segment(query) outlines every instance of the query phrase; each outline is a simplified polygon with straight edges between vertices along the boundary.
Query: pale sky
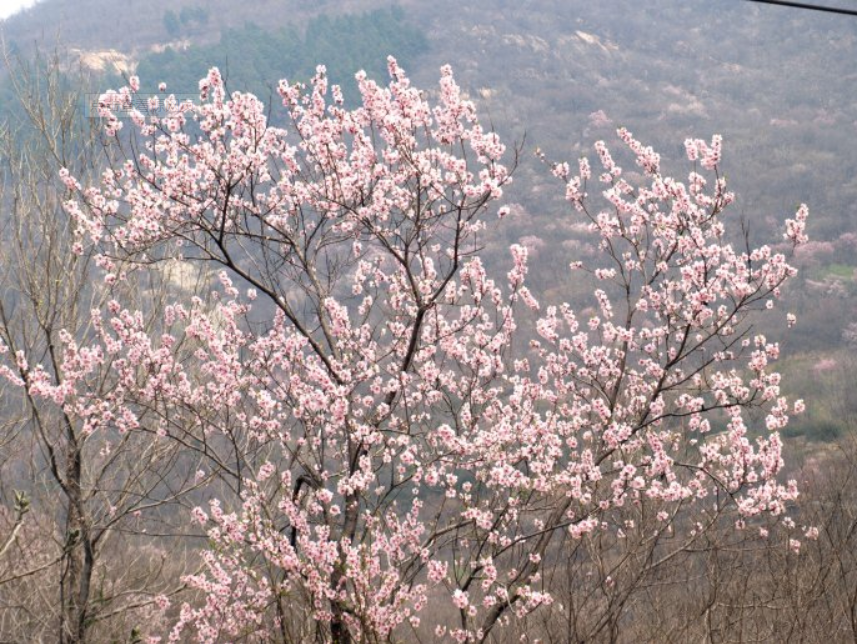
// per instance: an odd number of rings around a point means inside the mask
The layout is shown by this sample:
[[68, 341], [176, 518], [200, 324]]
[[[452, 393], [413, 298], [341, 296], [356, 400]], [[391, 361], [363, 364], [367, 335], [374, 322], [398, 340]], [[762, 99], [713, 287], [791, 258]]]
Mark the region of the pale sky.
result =
[[0, 19], [5, 19], [22, 9], [31, 6], [35, 3], [35, 0], [0, 0]]

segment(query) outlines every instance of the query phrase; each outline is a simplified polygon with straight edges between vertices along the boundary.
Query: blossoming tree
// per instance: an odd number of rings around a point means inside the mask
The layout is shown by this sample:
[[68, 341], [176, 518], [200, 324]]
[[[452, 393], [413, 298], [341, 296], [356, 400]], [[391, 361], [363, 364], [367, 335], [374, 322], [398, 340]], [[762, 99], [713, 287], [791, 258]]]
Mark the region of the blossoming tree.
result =
[[[101, 342], [65, 348], [69, 367], [62, 396], [45, 385], [36, 394], [53, 397], [91, 432], [152, 432], [153, 441], [177, 441], [204, 456], [229, 490], [192, 513], [210, 537], [201, 571], [185, 580], [204, 597], [183, 606], [171, 637], [223, 642], [246, 636], [282, 641], [314, 634], [333, 642], [387, 641], [412, 628], [460, 642], [484, 640], [504, 624], [553, 601], [542, 571], [563, 557], [565, 541], [615, 528], [608, 518], [621, 507], [655, 508], [657, 529], [702, 530], [725, 506], [737, 510], [740, 525], [758, 515], [782, 515], [797, 488], [776, 478], [783, 465], [778, 430], [803, 406], [780, 395], [780, 376], [769, 367], [779, 347], [751, 329], [749, 315], [766, 315], [795, 269], [769, 247], [736, 249], [725, 232], [725, 213], [733, 197], [718, 174], [721, 140], [685, 142], [693, 170], [685, 183], [662, 175], [657, 154], [620, 129], [647, 183], [632, 187], [602, 142], [595, 145], [601, 168], [593, 179], [589, 163], [552, 165], [576, 216], [586, 218], [599, 241], [603, 265], [569, 268], [592, 273], [602, 286], [593, 292], [593, 315], [583, 318], [568, 304], [539, 303], [526, 286], [527, 248], [514, 245], [505, 281], [488, 276], [479, 255], [481, 230], [506, 210], [496, 205], [510, 179], [500, 140], [480, 125], [473, 104], [463, 97], [448, 67], [443, 69], [436, 104], [430, 104], [391, 58], [387, 88], [358, 74], [361, 105], [350, 110], [320, 68], [309, 89], [283, 81], [279, 89], [290, 127], [270, 126], [262, 103], [249, 94], [227, 94], [217, 69], [200, 83], [200, 103], [150, 100], [150, 114], [131, 111], [136, 136], [125, 138], [117, 110], [130, 108], [139, 83], [101, 98], [108, 132], [133, 148], [124, 161], [105, 171], [99, 185], [83, 186], [64, 173], [80, 249], [96, 245], [108, 283], [168, 260], [220, 268], [212, 296], [170, 302], [155, 329], [117, 300], [91, 314]], [[804, 243], [807, 211], [802, 205], [784, 233], [793, 244]], [[763, 408], [766, 428], [748, 428], [747, 411]], [[117, 383], [106, 395], [95, 386], [108, 370]], [[605, 209], [593, 208], [587, 190], [605, 198]], [[534, 318], [532, 332], [517, 325]]]

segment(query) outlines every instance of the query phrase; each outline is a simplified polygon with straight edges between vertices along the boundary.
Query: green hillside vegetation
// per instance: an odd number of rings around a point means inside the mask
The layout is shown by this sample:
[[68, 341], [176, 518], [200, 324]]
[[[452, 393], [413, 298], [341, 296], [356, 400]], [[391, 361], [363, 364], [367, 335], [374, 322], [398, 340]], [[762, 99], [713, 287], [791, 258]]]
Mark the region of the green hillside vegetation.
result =
[[317, 65], [324, 64], [332, 81], [342, 84], [347, 97], [353, 74], [363, 68], [371, 78], [386, 79], [385, 59], [393, 52], [404, 65], [429, 48], [425, 36], [407, 21], [403, 10], [394, 8], [336, 16], [323, 15], [311, 20], [303, 33], [293, 24], [271, 31], [249, 22], [240, 28], [225, 29], [218, 43], [211, 45], [194, 45], [182, 52], [169, 48], [162, 52], [147, 55], [139, 62], [138, 73], [147, 88], [165, 80], [170, 91], [185, 93], [196, 92], [200, 80], [213, 65], [220, 68], [231, 90], [248, 91], [262, 97], [270, 96], [280, 79], [307, 81], [314, 73]]

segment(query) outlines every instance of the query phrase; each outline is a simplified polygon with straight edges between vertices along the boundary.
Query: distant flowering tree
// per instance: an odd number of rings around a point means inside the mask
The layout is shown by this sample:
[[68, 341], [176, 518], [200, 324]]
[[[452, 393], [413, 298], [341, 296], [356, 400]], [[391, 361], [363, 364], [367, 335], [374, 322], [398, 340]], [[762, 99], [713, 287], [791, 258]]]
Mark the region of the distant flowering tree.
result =
[[[770, 308], [795, 269], [769, 248], [736, 249], [725, 234], [724, 211], [734, 198], [717, 172], [722, 140], [685, 142], [693, 169], [685, 184], [661, 174], [659, 156], [619, 129], [649, 183], [631, 187], [601, 141], [595, 145], [601, 168], [595, 180], [585, 158], [575, 174], [565, 162], [551, 166], [573, 208], [599, 239], [601, 264], [583, 267], [604, 285], [593, 293], [593, 315], [581, 320], [569, 304], [540, 305], [526, 286], [527, 248], [514, 244], [505, 285], [487, 275], [478, 253], [485, 222], [507, 212], [496, 205], [510, 179], [500, 140], [478, 123], [473, 104], [463, 98], [449, 67], [443, 67], [436, 104], [431, 105], [390, 58], [388, 88], [357, 74], [362, 105], [349, 110], [320, 67], [309, 89], [283, 81], [278, 89], [292, 122], [286, 129], [267, 126], [264, 105], [248, 94], [227, 94], [216, 68], [200, 84], [200, 104], [168, 100], [160, 116], [132, 113], [140, 149], [89, 187], [64, 174], [80, 249], [96, 244], [108, 282], [171, 258], [221, 269], [213, 296], [169, 303], [156, 330], [119, 301], [91, 313], [99, 344], [64, 347], [68, 367], [62, 396], [36, 381], [37, 394], [56, 398], [68, 414], [86, 419], [88, 430], [151, 431], [155, 440], [176, 440], [206, 456], [235, 492], [192, 512], [211, 540], [200, 573], [185, 580], [205, 598], [185, 605], [169, 640], [232, 641], [241, 637], [288, 641], [301, 615], [319, 638], [335, 642], [387, 641], [411, 628], [455, 641], [484, 641], [495, 628], [553, 601], [542, 571], [563, 556], [563, 542], [615, 528], [608, 518], [622, 506], [656, 506], [659, 530], [699, 530], [730, 506], [743, 522], [761, 514], [780, 515], [797, 495], [795, 483], [776, 480], [783, 465], [779, 431], [804, 404], [787, 402], [771, 364], [779, 347], [751, 329], [747, 316]], [[123, 125], [113, 114], [130, 106], [138, 83], [102, 97], [102, 114], [112, 135]], [[792, 245], [806, 242], [804, 205], [784, 233]], [[750, 431], [746, 411], [763, 408], [766, 428]], [[117, 383], [106, 395], [94, 386], [108, 369]], [[595, 184], [607, 207], [593, 210], [587, 192]], [[519, 320], [537, 318], [532, 333], [518, 331]]]

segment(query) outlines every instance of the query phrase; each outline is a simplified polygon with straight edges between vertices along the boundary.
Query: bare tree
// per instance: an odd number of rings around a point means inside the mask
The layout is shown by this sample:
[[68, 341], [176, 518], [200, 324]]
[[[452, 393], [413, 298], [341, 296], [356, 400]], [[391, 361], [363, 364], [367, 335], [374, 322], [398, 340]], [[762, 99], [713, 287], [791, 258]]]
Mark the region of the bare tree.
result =
[[[93, 253], [74, 254], [71, 226], [62, 204], [66, 190], [59, 177], [61, 169], [94, 177], [107, 159], [95, 122], [82, 115], [83, 92], [70, 90], [58, 56], [26, 69], [13, 65], [10, 70], [24, 120], [7, 124], [0, 135], [0, 156], [3, 160], [2, 295], [0, 299], [0, 337], [14, 356], [14, 375], [24, 386], [16, 391], [5, 388], [3, 490], [19, 488], [0, 553], [0, 600], [4, 617], [0, 625], [0, 637], [12, 641], [52, 640], [71, 643], [128, 639], [154, 612], [155, 605], [181, 589], [180, 574], [186, 564], [180, 550], [191, 534], [177, 527], [172, 508], [200, 485], [198, 461], [182, 452], [178, 444], [147, 439], [141, 433], [123, 431], [121, 421], [96, 433], [85, 418], [63, 404], [66, 382], [75, 368], [63, 351], [69, 342], [84, 343], [93, 336], [92, 312], [118, 296], [135, 300], [144, 311], [157, 311], [170, 279], [150, 276], [145, 283], [131, 279], [109, 287], [92, 278], [95, 267]], [[86, 382], [91, 396], [106, 396], [117, 384], [106, 377]], [[53, 399], [33, 395], [47, 386], [53, 389]]]

